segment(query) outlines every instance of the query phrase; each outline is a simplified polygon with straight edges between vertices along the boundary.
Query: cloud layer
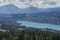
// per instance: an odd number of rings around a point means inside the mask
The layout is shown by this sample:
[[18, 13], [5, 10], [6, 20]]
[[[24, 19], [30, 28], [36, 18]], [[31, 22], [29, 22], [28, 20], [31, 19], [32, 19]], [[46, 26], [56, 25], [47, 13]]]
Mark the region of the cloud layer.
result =
[[0, 0], [0, 7], [10, 4], [8, 0]]
[[7, 5], [12, 4], [18, 7], [19, 8], [26, 8], [32, 6], [34, 6], [40, 8], [49, 8], [60, 7], [60, 0], [0, 0], [0, 7], [3, 6]]

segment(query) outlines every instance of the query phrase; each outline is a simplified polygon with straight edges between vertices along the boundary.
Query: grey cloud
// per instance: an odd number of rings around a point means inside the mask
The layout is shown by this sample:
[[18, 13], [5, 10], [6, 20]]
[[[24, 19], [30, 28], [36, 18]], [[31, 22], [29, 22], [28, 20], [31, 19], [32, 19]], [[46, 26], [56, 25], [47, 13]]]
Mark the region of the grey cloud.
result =
[[46, 2], [41, 3], [43, 4], [47, 4], [52, 5], [56, 5], [57, 3], [53, 1], [48, 2], [50, 1]]

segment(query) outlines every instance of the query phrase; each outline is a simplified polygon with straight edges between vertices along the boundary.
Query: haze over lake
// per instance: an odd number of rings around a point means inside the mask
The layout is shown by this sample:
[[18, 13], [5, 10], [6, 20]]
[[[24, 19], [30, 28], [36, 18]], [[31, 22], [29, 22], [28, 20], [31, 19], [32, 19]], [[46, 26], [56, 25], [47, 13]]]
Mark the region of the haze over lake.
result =
[[49, 24], [43, 23], [39, 23], [26, 21], [17, 21], [18, 23], [22, 23], [22, 25], [24, 25], [28, 27], [32, 27], [39, 28], [47, 28], [56, 30], [60, 30], [60, 25]]

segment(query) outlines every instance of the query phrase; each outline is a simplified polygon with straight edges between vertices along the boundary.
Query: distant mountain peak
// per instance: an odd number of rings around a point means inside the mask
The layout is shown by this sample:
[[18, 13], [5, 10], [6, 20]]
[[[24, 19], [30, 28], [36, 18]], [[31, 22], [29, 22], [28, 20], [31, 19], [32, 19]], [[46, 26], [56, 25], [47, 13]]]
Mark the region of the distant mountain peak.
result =
[[10, 4], [11, 5], [8, 5], [0, 7], [0, 13], [4, 14], [7, 13], [19, 13], [19, 8], [14, 5]]

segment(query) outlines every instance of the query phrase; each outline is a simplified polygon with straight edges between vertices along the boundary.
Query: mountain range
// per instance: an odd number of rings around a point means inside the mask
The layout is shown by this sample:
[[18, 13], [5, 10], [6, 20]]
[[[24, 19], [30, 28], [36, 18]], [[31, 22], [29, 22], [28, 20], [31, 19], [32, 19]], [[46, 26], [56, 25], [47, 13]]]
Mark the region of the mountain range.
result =
[[5, 5], [7, 6], [0, 7], [0, 14], [19, 14], [24, 13], [22, 14], [27, 13], [25, 14], [32, 13], [42, 13], [40, 12], [45, 13], [48, 12], [46, 13], [55, 12], [53, 13], [57, 12], [60, 12], [60, 8], [40, 8], [34, 7], [32, 6], [27, 8], [21, 9], [15, 6], [16, 5], [9, 4], [11, 5]]

